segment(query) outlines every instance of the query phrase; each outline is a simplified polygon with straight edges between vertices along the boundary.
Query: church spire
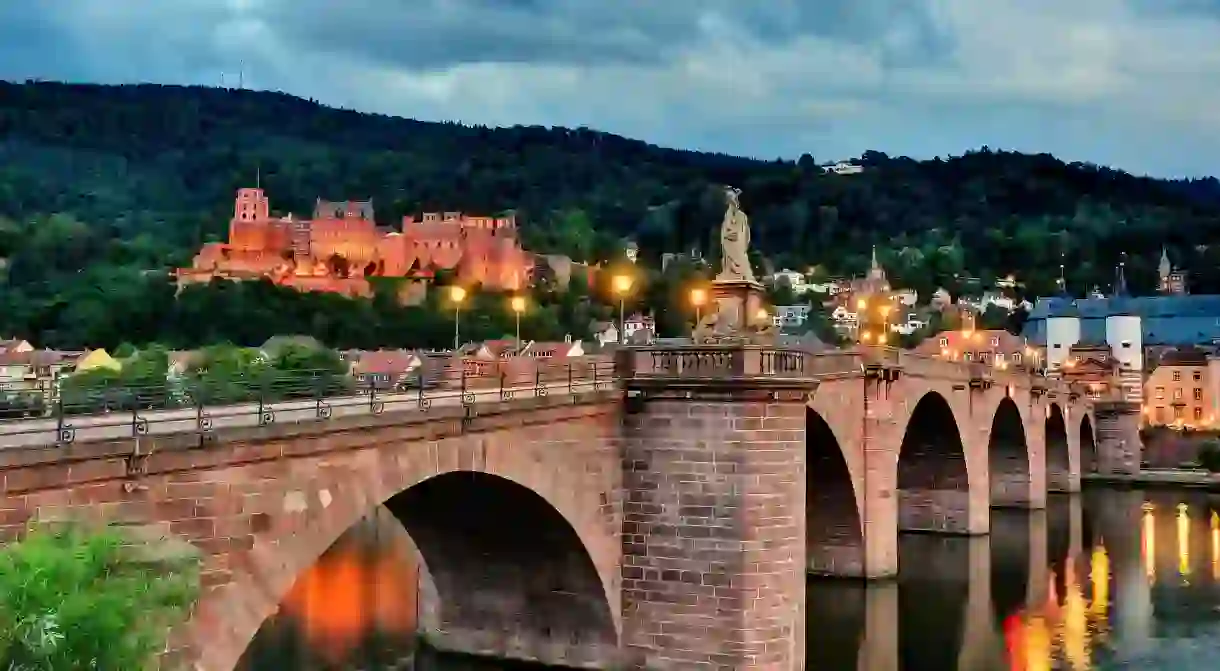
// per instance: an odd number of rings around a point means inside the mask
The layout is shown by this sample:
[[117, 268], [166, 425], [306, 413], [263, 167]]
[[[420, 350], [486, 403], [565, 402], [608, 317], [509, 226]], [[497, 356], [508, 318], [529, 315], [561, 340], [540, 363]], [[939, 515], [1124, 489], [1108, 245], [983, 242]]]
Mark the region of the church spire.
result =
[[1127, 285], [1125, 277], [1125, 272], [1126, 252], [1121, 254], [1120, 261], [1116, 268], [1116, 275], [1114, 285], [1112, 289], [1113, 296], [1118, 297], [1126, 297], [1128, 294]]
[[1172, 265], [1168, 257], [1166, 248], [1163, 244], [1158, 268], [1160, 277], [1162, 280], [1166, 280], [1172, 271]]
[[875, 272], [880, 268], [877, 256], [877, 250], [876, 245], [872, 245], [872, 249], [871, 262], [870, 269]]
[[1058, 288], [1061, 296], [1065, 297], [1069, 296], [1066, 284], [1065, 265], [1065, 254], [1061, 249], [1059, 269]]

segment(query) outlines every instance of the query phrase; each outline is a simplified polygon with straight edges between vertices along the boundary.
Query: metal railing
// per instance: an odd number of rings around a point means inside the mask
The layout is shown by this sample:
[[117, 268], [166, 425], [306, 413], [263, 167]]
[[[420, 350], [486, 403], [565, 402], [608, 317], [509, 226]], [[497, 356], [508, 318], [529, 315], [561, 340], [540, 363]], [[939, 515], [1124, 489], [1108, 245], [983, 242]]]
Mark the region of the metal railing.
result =
[[206, 438], [219, 429], [308, 421], [410, 410], [425, 412], [437, 406], [461, 406], [609, 390], [617, 383], [612, 360], [593, 358], [566, 362], [530, 361], [529, 365], [467, 360], [440, 368], [379, 375], [352, 376], [332, 371], [274, 371], [254, 376], [173, 377], [143, 385], [104, 383], [87, 386], [68, 377], [51, 383], [12, 383], [0, 385], [0, 449], [71, 444], [83, 440], [111, 440], [137, 436], [194, 433]]

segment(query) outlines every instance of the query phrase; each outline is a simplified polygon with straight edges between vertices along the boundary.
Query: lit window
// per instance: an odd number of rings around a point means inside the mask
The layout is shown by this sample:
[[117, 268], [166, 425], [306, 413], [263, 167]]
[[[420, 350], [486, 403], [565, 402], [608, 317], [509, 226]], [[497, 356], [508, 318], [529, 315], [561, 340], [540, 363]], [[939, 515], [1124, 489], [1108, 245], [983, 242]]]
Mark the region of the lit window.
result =
[[1173, 397], [1175, 400], [1179, 400], [1183, 398], [1183, 394], [1182, 389], [1179, 388], [1174, 390]]
[[1193, 398], [1197, 401], [1201, 401], [1203, 397], [1203, 392], [1202, 388], [1193, 388]]
[[1181, 380], [1181, 371], [1178, 371], [1174, 370], [1172, 376], [1172, 380], [1176, 382], [1182, 381]]
[[1156, 399], [1165, 399], [1165, 389], [1162, 387], [1157, 387], [1155, 391], [1155, 395]]
[[1183, 415], [1183, 408], [1180, 406], [1174, 406], [1173, 411], [1174, 419], [1178, 420], [1182, 419]]
[[942, 348], [948, 346], [948, 339], [946, 338], [941, 338], [939, 342], [939, 343]]
[[1203, 413], [1203, 409], [1200, 407], [1195, 407], [1193, 410], [1194, 419], [1197, 421], [1202, 419]]
[[1022, 355], [1019, 353], [1013, 353], [1011, 356], [1013, 363], [1018, 364], [1021, 362]]
[[999, 338], [997, 337], [992, 337], [990, 342], [992, 347], [998, 347], [999, 345]]

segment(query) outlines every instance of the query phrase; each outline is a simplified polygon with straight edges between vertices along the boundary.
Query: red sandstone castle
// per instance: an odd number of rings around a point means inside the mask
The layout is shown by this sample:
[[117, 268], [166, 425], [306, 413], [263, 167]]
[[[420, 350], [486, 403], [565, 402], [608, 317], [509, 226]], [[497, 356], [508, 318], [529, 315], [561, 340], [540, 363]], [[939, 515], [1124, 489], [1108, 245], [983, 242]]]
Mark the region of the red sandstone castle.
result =
[[178, 286], [220, 278], [236, 280], [269, 278], [274, 283], [299, 290], [334, 292], [364, 297], [372, 294], [367, 278], [379, 276], [431, 280], [438, 270], [452, 271], [462, 284], [479, 284], [489, 289], [515, 291], [526, 287], [534, 265], [533, 257], [520, 246], [514, 217], [471, 217], [458, 212], [424, 213], [421, 220], [404, 216], [401, 232], [375, 225], [372, 201], [330, 202], [318, 199], [311, 220], [271, 216], [268, 198], [260, 188], [238, 189], [227, 243], [207, 243], [195, 257], [191, 268], [177, 270]]

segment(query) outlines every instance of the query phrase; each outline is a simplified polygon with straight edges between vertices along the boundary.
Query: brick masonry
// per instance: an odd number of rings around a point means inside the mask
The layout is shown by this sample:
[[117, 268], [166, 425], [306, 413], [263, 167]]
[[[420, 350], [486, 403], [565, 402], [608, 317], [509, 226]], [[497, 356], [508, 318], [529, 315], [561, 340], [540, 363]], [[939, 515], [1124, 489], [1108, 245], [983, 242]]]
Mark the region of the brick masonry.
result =
[[624, 511], [624, 575], [623, 592], [624, 642], [635, 665], [651, 668], [796, 669], [804, 665], [805, 435], [805, 390], [769, 391], [741, 387], [703, 390], [671, 395], [661, 391], [634, 406], [625, 419], [624, 484], [629, 492]]
[[[295, 580], [344, 530], [382, 503], [403, 523], [421, 553], [436, 606], [424, 619], [431, 640], [453, 650], [569, 666], [791, 670], [805, 667], [804, 574], [876, 578], [898, 575], [900, 528], [972, 535], [988, 533], [991, 506], [1045, 507], [1048, 485], [1079, 488], [1080, 449], [1092, 439], [1092, 409], [1077, 397], [1033, 392], [1031, 385], [973, 384], [971, 377], [928, 367], [885, 376], [849, 374], [808, 381], [752, 379], [686, 384], [652, 380], [643, 398], [608, 392], [580, 398], [516, 400], [464, 417], [460, 408], [228, 431], [201, 448], [193, 436], [143, 438], [136, 458], [132, 441], [92, 443], [54, 449], [0, 451], [0, 531], [15, 536], [31, 517], [82, 514], [158, 526], [192, 541], [205, 552], [206, 594], [180, 639], [198, 654], [200, 670], [229, 671]], [[1052, 455], [1050, 436], [1065, 436]], [[1097, 452], [1105, 462], [1104, 437]]]
[[[347, 424], [345, 418], [318, 425], [286, 425], [234, 431], [214, 446], [191, 450], [171, 439], [143, 440], [146, 474], [133, 481], [126, 477], [131, 443], [90, 443], [63, 449], [0, 451], [0, 522], [10, 537], [37, 516], [93, 515], [128, 522], [161, 525], [205, 550], [204, 594], [182, 639], [199, 653], [199, 670], [231, 671], [262, 622], [273, 613], [295, 579], [348, 528], [385, 500], [397, 514], [418, 546], [438, 591], [440, 610], [434, 641], [461, 651], [575, 666], [604, 666], [614, 662], [618, 646], [621, 540], [621, 472], [617, 448], [619, 402], [606, 393], [573, 405], [572, 399], [533, 399], [513, 402], [495, 411], [464, 421], [459, 408], [435, 410], [430, 416], [388, 414]], [[452, 524], [465, 524], [464, 534], [452, 534]], [[413, 500], [394, 496], [405, 491]]]

